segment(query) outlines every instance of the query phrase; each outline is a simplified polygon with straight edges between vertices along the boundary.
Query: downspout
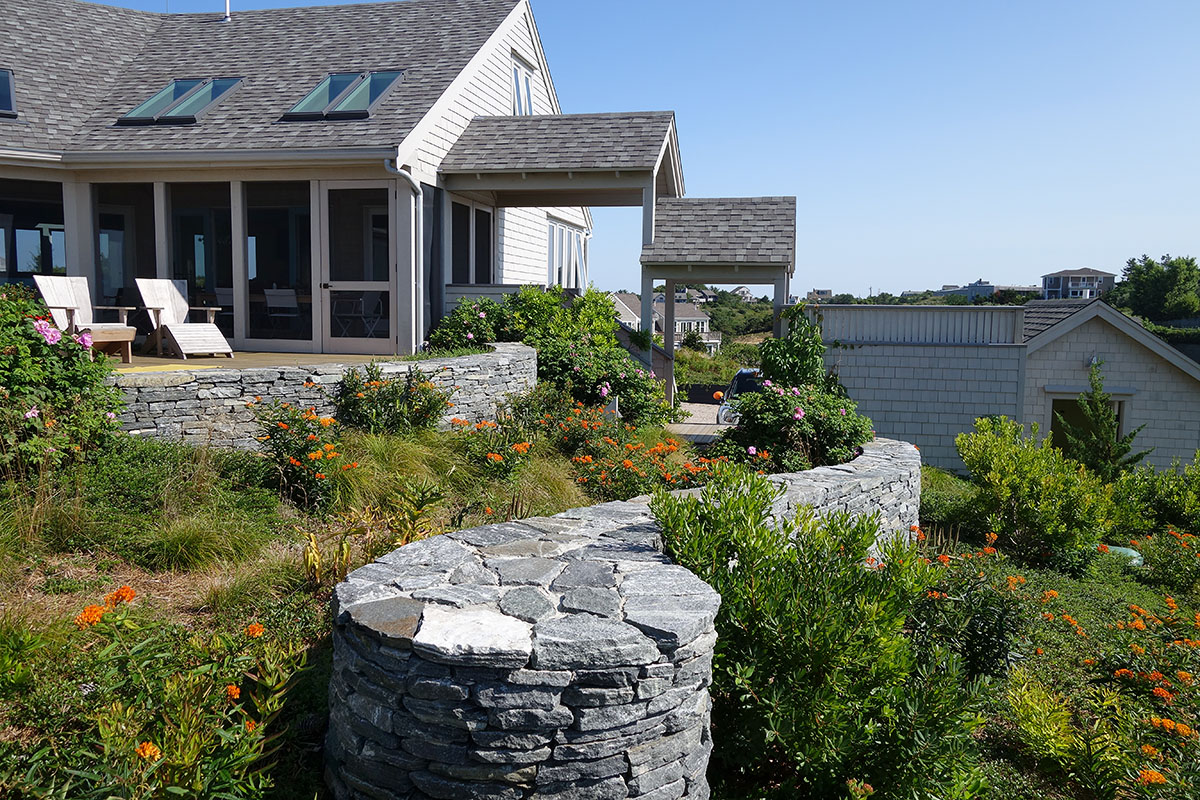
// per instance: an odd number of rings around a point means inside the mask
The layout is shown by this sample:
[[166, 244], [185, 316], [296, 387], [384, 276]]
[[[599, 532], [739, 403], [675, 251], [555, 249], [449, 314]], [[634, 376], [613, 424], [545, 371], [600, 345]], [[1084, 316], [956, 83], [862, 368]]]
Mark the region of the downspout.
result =
[[415, 338], [414, 345], [418, 352], [424, 339], [424, 257], [423, 190], [421, 185], [407, 170], [400, 168], [399, 154], [393, 159], [384, 159], [384, 166], [387, 171], [400, 177], [406, 181], [416, 200], [416, 244], [414, 256], [414, 275], [416, 292], [415, 315]]

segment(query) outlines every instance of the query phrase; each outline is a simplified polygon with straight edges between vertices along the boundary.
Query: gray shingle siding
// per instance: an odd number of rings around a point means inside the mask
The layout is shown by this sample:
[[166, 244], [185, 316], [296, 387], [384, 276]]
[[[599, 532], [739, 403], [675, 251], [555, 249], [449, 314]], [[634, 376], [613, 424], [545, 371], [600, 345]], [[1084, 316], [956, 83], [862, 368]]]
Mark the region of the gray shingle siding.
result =
[[671, 129], [673, 112], [646, 112], [474, 118], [441, 163], [441, 172], [569, 170], [647, 170], [655, 167]]
[[795, 197], [762, 197], [758, 198], [683, 198], [658, 200], [655, 211], [654, 242], [642, 248], [642, 264], [742, 264], [793, 265], [795, 258], [796, 203]]
[[[7, 0], [15, 9], [15, 22], [0, 29], [0, 54], [16, 53], [18, 108], [29, 108], [26, 133], [13, 133], [14, 126], [0, 124], [0, 145], [38, 148], [69, 152], [274, 149], [395, 146], [403, 140], [516, 5], [517, 0], [409, 0], [383, 3], [234, 12], [228, 24], [218, 14], [152, 14], [65, 0]], [[400, 68], [405, 75], [367, 120], [280, 122], [280, 117], [330, 72], [356, 72]], [[239, 89], [217, 103], [198, 124], [118, 127], [114, 121], [176, 77], [244, 77]], [[24, 74], [50, 73], [46, 81], [25, 83]]]

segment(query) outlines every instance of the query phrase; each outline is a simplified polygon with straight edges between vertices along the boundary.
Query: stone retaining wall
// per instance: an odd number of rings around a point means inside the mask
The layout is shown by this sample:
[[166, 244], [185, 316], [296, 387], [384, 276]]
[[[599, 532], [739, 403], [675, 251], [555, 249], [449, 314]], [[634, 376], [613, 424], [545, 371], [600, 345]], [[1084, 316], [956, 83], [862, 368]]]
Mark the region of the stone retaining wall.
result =
[[[644, 497], [569, 511], [559, 515], [468, 529], [407, 545], [354, 572], [336, 589], [326, 779], [338, 800], [397, 798], [463, 800], [592, 800], [708, 798], [705, 773], [711, 748], [709, 687], [719, 596], [701, 580], [661, 555], [661, 539]], [[881, 513], [885, 532], [909, 530], [919, 506], [919, 453], [907, 443], [880, 440], [850, 464], [772, 478], [785, 489], [775, 513], [793, 515], [800, 503], [817, 503], [817, 512]]]
[[[303, 407], [316, 406], [319, 414], [328, 414], [333, 410], [321, 386], [331, 389], [345, 371], [356, 365], [330, 364], [297, 367], [188, 369], [184, 361], [178, 371], [117, 374], [116, 385], [124, 390], [127, 405], [121, 419], [124, 430], [133, 435], [147, 435], [224, 447], [256, 447], [256, 430], [253, 413], [245, 404], [259, 396], [264, 403], [276, 399]], [[384, 374], [401, 376], [415, 367], [431, 377], [432, 382], [443, 387], [458, 387], [452, 398], [454, 405], [447, 417], [456, 416], [473, 420], [495, 418], [496, 403], [507, 395], [530, 391], [536, 383], [536, 351], [520, 343], [496, 343], [491, 353], [427, 360], [381, 362]]]

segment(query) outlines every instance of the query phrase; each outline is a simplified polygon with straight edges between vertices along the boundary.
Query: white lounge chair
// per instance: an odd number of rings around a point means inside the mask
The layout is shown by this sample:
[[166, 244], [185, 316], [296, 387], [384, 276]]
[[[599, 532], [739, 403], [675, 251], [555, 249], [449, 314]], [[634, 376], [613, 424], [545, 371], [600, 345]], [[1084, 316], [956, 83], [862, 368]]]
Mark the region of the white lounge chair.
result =
[[[85, 332], [91, 336], [94, 350], [119, 356], [123, 364], [131, 362], [132, 342], [136, 334], [136, 329], [126, 324], [127, 314], [136, 307], [112, 306], [93, 306], [87, 278], [80, 276], [59, 276], [35, 275], [34, 280], [50, 312], [55, 325], [66, 333], [74, 335]], [[114, 310], [118, 312], [119, 323], [101, 323], [94, 321], [94, 312], [98, 310]]]
[[[163, 338], [167, 339], [173, 350], [184, 360], [190, 355], [206, 354], [233, 356], [232, 348], [213, 321], [220, 307], [189, 307], [186, 297], [187, 286], [184, 280], [137, 278], [135, 282], [153, 322], [157, 353], [162, 355]], [[207, 321], [202, 323], [191, 323], [188, 319], [191, 310], [201, 310], [207, 312]]]

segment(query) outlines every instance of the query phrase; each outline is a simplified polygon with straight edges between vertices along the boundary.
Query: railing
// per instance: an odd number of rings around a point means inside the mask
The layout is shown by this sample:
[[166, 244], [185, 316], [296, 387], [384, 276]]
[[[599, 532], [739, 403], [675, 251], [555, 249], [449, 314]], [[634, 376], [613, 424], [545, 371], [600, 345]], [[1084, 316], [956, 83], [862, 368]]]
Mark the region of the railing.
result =
[[1024, 307], [898, 306], [845, 305], [808, 306], [806, 313], [820, 322], [824, 340], [850, 343], [939, 344], [952, 345], [1015, 344], [1023, 341]]

